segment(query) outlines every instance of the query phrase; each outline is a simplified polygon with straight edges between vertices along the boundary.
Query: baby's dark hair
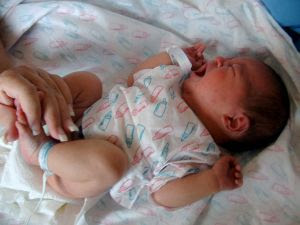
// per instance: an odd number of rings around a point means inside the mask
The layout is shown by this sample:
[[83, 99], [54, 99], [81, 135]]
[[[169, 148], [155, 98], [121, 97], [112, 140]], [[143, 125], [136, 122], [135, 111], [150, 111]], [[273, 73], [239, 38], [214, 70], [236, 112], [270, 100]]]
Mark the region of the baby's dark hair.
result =
[[290, 114], [290, 104], [287, 90], [283, 82], [280, 77], [268, 64], [267, 66], [270, 71], [270, 85], [273, 87], [268, 94], [257, 93], [255, 89], [250, 90], [244, 105], [246, 113], [250, 120], [250, 127], [247, 132], [243, 136], [236, 140], [230, 140], [220, 145], [233, 153], [264, 148], [276, 141], [276, 140], [286, 125]]

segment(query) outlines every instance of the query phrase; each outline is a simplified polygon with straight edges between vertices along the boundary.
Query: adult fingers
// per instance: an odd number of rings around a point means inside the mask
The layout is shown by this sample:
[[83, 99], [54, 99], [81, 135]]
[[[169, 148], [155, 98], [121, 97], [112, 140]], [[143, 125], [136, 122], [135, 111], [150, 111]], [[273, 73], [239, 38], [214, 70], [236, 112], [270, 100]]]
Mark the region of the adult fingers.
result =
[[[42, 70], [37, 68], [33, 68], [26, 66], [20, 66], [13, 69], [20, 74], [31, 83], [35, 86], [38, 93], [47, 93], [47, 98], [44, 99], [43, 105], [43, 109], [47, 111], [46, 115], [51, 115], [51, 119], [53, 119], [49, 122], [53, 124], [48, 127], [51, 127], [51, 133], [50, 131], [51, 136], [57, 139], [61, 135], [63, 135], [59, 128], [62, 127], [61, 124], [62, 119], [60, 115], [60, 111], [61, 111], [59, 106], [55, 100], [55, 96], [60, 94], [55, 82], [50, 79], [48, 73]], [[41, 113], [43, 118], [45, 116], [45, 112], [43, 110]]]
[[61, 141], [65, 141], [68, 139], [67, 138], [66, 134], [61, 125], [61, 121], [60, 114], [58, 110], [59, 109], [57, 100], [55, 96], [51, 94], [47, 93], [44, 93], [44, 96], [42, 101], [43, 111], [43, 116], [44, 120], [48, 127], [50, 135], [54, 138]]
[[20, 66], [13, 68], [13, 71], [16, 72], [20, 75], [26, 79], [31, 83], [36, 86], [37, 89], [44, 91], [46, 91], [48, 86], [49, 86], [49, 82], [41, 77], [37, 70], [28, 66], [23, 65], [21, 66]]
[[[52, 80], [47, 72], [37, 68], [33, 68], [26, 66], [20, 66], [13, 69], [17, 72], [37, 88], [35, 89], [40, 93], [47, 93], [47, 98], [44, 98], [43, 107], [44, 111], [41, 111], [42, 117], [48, 117], [52, 119], [47, 119], [47, 124], [49, 128], [49, 132], [52, 137], [57, 139], [61, 139], [66, 136], [62, 130], [62, 121], [61, 112], [65, 107], [58, 104], [55, 100], [56, 96], [60, 96], [61, 94], [55, 82]], [[28, 116], [26, 112], [25, 111], [25, 115]]]
[[[26, 79], [20, 74], [16, 71], [12, 70], [7, 70], [2, 72], [0, 78], [0, 90], [7, 96], [12, 99], [17, 99], [21, 106], [27, 118], [30, 127], [31, 127], [33, 134], [38, 134], [41, 130], [41, 108], [37, 91], [36, 86]], [[6, 102], [0, 102], [4, 104]]]
[[[63, 127], [65, 131], [69, 131], [74, 132], [72, 131], [77, 131], [78, 129], [74, 123], [73, 122], [70, 115], [69, 109], [70, 108], [66, 105], [65, 100], [61, 95], [57, 95], [56, 98], [57, 102], [60, 107], [61, 111], [60, 111]], [[49, 130], [50, 132], [50, 129]]]
[[57, 87], [60, 91], [61, 92], [68, 107], [69, 113], [69, 115], [74, 116], [75, 114], [74, 112], [72, 103], [73, 103], [72, 95], [69, 87], [64, 80], [60, 77], [56, 75], [52, 75], [51, 78], [56, 84]]
[[[54, 137], [58, 137], [59, 135], [63, 135], [62, 128], [66, 131], [74, 131], [74, 124], [72, 120], [70, 111], [72, 100], [72, 96], [69, 88], [62, 78], [56, 75], [50, 74], [43, 70], [39, 70], [40, 75], [51, 84], [52, 88], [53, 88], [52, 93], [47, 93], [54, 96], [51, 97], [55, 97], [58, 109], [58, 111], [53, 108], [53, 105], [46, 101], [52, 99], [47, 98], [43, 104], [45, 113], [44, 113], [43, 117], [46, 122], [48, 126], [50, 135]], [[57, 118], [54, 121], [53, 118]], [[63, 137], [65, 136], [60, 136]]]
[[28, 125], [25, 114], [23, 111], [21, 106], [17, 99], [15, 99], [14, 104], [16, 108], [16, 111], [17, 121], [25, 125]]
[[49, 74], [45, 71], [37, 68], [36, 70], [39, 75], [47, 84], [43, 92], [43, 99], [42, 97], [43, 103], [43, 112], [42, 116], [44, 120], [48, 127], [49, 133], [52, 137], [59, 140], [64, 139], [65, 135], [62, 124], [63, 119], [62, 114], [61, 112], [65, 109], [65, 105], [61, 104], [62, 103], [58, 99], [61, 94], [56, 84], [51, 78], [52, 75]]

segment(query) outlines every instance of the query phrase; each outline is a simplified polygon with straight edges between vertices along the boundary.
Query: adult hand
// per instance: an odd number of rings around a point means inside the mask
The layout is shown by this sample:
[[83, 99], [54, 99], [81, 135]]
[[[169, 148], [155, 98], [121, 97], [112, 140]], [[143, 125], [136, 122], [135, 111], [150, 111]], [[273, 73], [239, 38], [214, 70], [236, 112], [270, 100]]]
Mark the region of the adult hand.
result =
[[[0, 107], [0, 113], [3, 113], [3, 108], [8, 107], [15, 109], [17, 103], [23, 114], [23, 123], [27, 123], [31, 129], [33, 134], [36, 135], [40, 133], [44, 123], [48, 125], [49, 133], [53, 138], [63, 141], [67, 140], [66, 132], [71, 131], [74, 124], [72, 121], [71, 116], [73, 114], [72, 107], [72, 96], [69, 88], [62, 78], [56, 75], [52, 75], [43, 70], [26, 66], [19, 66], [5, 71], [0, 74], [0, 102], [4, 107]], [[6, 137], [8, 141], [12, 141], [18, 138], [15, 126], [12, 128], [6, 131]], [[11, 112], [15, 112], [14, 110], [10, 110]]]
[[240, 165], [234, 157], [227, 155], [225, 155], [220, 158], [215, 164], [212, 169], [218, 181], [220, 190], [227, 190], [237, 188], [241, 186], [243, 182], [243, 178]]

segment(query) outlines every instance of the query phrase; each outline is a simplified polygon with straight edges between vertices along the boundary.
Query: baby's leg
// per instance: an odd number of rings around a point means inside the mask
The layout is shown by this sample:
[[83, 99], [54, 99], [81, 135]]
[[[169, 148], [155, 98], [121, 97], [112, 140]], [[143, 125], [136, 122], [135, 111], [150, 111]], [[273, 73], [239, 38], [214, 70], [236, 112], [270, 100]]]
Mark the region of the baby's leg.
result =
[[[48, 157], [48, 167], [54, 174], [47, 179], [48, 185], [55, 191], [64, 196], [74, 198], [91, 197], [99, 194], [105, 191], [120, 179], [123, 174], [127, 169], [128, 165], [128, 159], [125, 153], [118, 147], [104, 140], [90, 139], [58, 143], [53, 146]], [[19, 141], [21, 152], [27, 163], [34, 165], [39, 166], [38, 157], [39, 151], [41, 147], [49, 138], [43, 134], [37, 136], [33, 136], [29, 128], [16, 122], [16, 124], [19, 134]]]
[[80, 118], [82, 117], [84, 111], [95, 102], [102, 97], [102, 85], [101, 81], [97, 77], [97, 76], [89, 72], [83, 71], [78, 71], [80, 72], [76, 72], [69, 74], [63, 78], [69, 87], [70, 88], [73, 99], [73, 107], [75, 114], [74, 121], [76, 121]]

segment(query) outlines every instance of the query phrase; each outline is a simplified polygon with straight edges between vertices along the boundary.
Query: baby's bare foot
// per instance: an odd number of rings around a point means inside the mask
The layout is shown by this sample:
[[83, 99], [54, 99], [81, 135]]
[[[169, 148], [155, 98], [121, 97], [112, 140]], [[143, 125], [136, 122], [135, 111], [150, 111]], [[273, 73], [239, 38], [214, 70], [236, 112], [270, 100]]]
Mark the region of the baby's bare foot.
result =
[[38, 158], [39, 153], [40, 149], [44, 143], [50, 139], [43, 132], [39, 135], [35, 136], [32, 135], [32, 131], [29, 127], [18, 122], [16, 122], [16, 126], [18, 131], [19, 137], [19, 144], [22, 156], [27, 163], [33, 165], [39, 165]]

